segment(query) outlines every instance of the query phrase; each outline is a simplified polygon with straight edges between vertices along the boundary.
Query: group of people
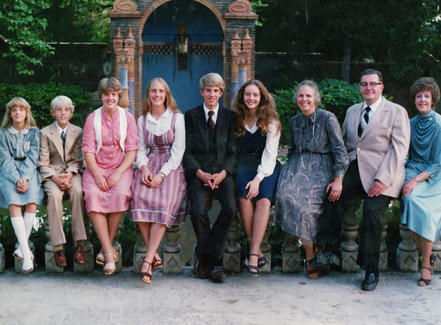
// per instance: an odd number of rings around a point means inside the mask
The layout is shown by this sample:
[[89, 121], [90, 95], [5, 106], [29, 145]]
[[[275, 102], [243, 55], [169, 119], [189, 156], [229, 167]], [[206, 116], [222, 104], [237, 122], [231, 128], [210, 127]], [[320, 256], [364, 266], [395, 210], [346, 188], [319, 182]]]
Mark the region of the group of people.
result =
[[[9, 208], [11, 219], [19, 244], [13, 255], [23, 261], [23, 272], [33, 271], [33, 256], [28, 244], [37, 208], [46, 192], [48, 218], [55, 263], [61, 267], [65, 266], [62, 199], [67, 191], [72, 211], [72, 231], [75, 263], [85, 264], [83, 241], [87, 239], [84, 223], [91, 219], [101, 244], [95, 263], [104, 266], [105, 275], [113, 274], [120, 256], [111, 244], [125, 211], [130, 210], [131, 220], [137, 223], [148, 249], [141, 266], [141, 280], [151, 284], [152, 271], [164, 266], [157, 250], [167, 227], [184, 223], [188, 211], [197, 239], [195, 250], [198, 261], [195, 269], [199, 278], [222, 282], [227, 277], [216, 265], [222, 257], [230, 224], [238, 210], [250, 247], [246, 270], [254, 277], [268, 264], [260, 247], [274, 204], [274, 223], [281, 225], [282, 230], [300, 238], [306, 253], [308, 276], [313, 280], [319, 276], [318, 267], [329, 264], [334, 254], [338, 254], [338, 238], [348, 199], [363, 199], [363, 228], [357, 263], [367, 268], [362, 290], [375, 290], [379, 277], [378, 268], [383, 227], [380, 218], [392, 198], [403, 197], [403, 221], [414, 234], [416, 244], [423, 257], [420, 286], [428, 286], [431, 280], [431, 267], [437, 262], [430, 250], [441, 232], [441, 211], [435, 201], [441, 190], [441, 154], [437, 140], [441, 133], [441, 118], [433, 109], [440, 96], [439, 88], [432, 78], [422, 78], [412, 86], [411, 95], [420, 114], [409, 122], [406, 109], [385, 99], [382, 95], [383, 86], [381, 72], [366, 69], [361, 75], [359, 89], [365, 101], [348, 109], [342, 131], [335, 115], [320, 108], [320, 93], [315, 83], [306, 79], [297, 86], [294, 99], [302, 112], [291, 119], [288, 159], [282, 168], [277, 159], [281, 127], [273, 97], [260, 81], [252, 79], [244, 83], [235, 97], [230, 110], [218, 105], [225, 87], [222, 77], [214, 72], [203, 76], [199, 85], [204, 104], [181, 114], [167, 84], [161, 77], [150, 80], [143, 101], [143, 113], [136, 123], [134, 116], [117, 105], [122, 93], [122, 86], [116, 78], [103, 78], [97, 88], [103, 105], [88, 116], [84, 130], [69, 123], [74, 111], [73, 102], [67, 96], [58, 96], [51, 103], [51, 111], [56, 121], [39, 132], [32, 117], [29, 104], [21, 97], [10, 100], [0, 131], [0, 207]], [[221, 210], [212, 226], [208, 215], [214, 198], [220, 201]]]

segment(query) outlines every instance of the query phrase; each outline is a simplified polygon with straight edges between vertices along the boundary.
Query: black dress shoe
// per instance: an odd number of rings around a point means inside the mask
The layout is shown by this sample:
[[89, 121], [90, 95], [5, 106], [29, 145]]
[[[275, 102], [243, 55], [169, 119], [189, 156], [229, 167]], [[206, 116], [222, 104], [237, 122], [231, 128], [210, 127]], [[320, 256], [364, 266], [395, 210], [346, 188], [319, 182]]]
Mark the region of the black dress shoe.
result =
[[366, 275], [361, 287], [363, 291], [373, 291], [376, 287], [378, 283], [379, 279], [379, 272], [378, 268], [367, 268], [366, 271]]

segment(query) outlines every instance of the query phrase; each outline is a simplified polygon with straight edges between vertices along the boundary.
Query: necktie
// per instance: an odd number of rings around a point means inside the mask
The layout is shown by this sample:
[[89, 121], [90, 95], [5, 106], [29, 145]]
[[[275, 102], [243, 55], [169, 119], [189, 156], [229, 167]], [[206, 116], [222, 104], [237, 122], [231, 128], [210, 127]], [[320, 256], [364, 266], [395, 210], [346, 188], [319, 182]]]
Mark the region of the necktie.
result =
[[66, 134], [64, 130], [63, 130], [61, 134], [61, 138], [63, 141], [63, 145], [66, 139]]
[[365, 114], [364, 112], [363, 118], [362, 118], [358, 128], [358, 135], [360, 138], [369, 121], [369, 115], [370, 107], [366, 107], [365, 110]]
[[214, 129], [215, 125], [213, 118], [214, 113], [213, 111], [209, 111], [208, 113], [209, 117], [207, 123], [208, 130], [209, 129]]

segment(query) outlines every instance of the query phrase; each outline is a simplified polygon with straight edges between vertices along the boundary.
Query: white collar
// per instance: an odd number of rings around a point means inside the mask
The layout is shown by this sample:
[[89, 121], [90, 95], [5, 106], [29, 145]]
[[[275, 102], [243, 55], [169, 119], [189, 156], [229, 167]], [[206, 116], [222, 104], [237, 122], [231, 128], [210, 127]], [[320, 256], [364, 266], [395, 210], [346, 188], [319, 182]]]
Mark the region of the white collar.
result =
[[213, 119], [215, 122], [216, 124], [217, 118], [217, 117], [219, 109], [219, 103], [213, 110], [209, 110], [206, 106], [204, 102], [203, 107], [205, 114], [206, 119], [207, 121], [209, 116], [208, 113], [209, 111], [213, 111], [214, 112]]
[[172, 115], [173, 112], [168, 108], [166, 108], [166, 110], [161, 117], [157, 120], [152, 116], [150, 112], [147, 115], [147, 120], [151, 121], [155, 123], [156, 123], [161, 119], [165, 118]]
[[14, 126], [10, 126], [8, 129], [10, 133], [11, 132], [13, 134], [21, 133], [22, 134], [27, 134], [29, 131], [29, 129], [25, 127], [25, 128], [20, 131], [15, 129], [15, 128], [12, 127]]
[[67, 128], [62, 129], [58, 124], [56, 121], [55, 123], [60, 134], [61, 135], [63, 131], [67, 134], [67, 130], [69, 126], [69, 122], [66, 127]]
[[363, 110], [367, 107], [369, 106], [372, 112], [372, 114], [375, 113], [378, 108], [381, 104], [383, 99], [383, 96], [380, 96], [380, 97], [376, 102], [371, 105], [367, 105], [365, 101], [363, 102], [363, 106], [362, 110]]

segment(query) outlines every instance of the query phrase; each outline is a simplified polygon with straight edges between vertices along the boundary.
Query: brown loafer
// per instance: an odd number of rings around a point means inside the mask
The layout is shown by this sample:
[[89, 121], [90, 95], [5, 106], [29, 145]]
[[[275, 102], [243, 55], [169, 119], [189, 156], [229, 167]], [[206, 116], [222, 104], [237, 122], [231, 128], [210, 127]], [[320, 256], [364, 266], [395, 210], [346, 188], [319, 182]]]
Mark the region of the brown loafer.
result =
[[75, 249], [74, 247], [74, 262], [80, 265], [86, 264], [85, 263], [84, 249], [82, 245], [78, 245]]
[[67, 265], [65, 254], [63, 249], [54, 252], [54, 258], [57, 266], [60, 267], [66, 267]]
[[227, 277], [220, 268], [216, 267], [212, 270], [211, 277], [212, 281], [216, 283], [223, 282]]

